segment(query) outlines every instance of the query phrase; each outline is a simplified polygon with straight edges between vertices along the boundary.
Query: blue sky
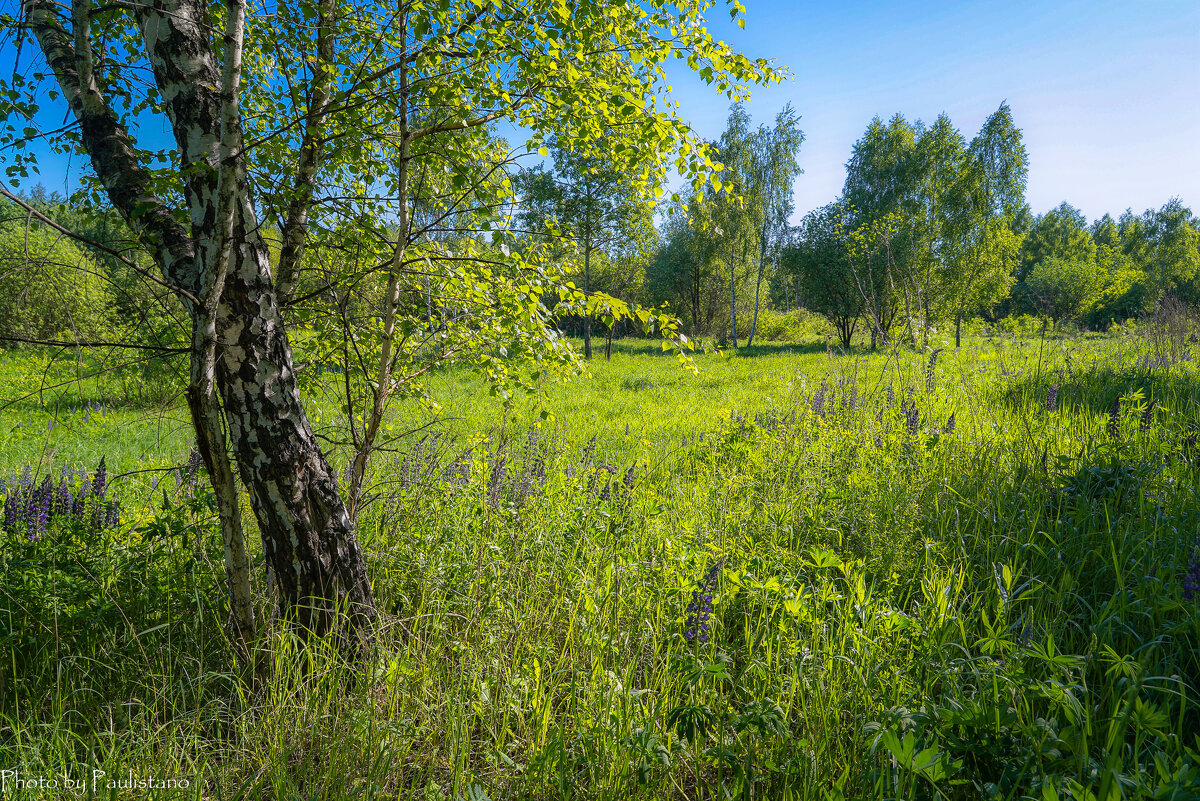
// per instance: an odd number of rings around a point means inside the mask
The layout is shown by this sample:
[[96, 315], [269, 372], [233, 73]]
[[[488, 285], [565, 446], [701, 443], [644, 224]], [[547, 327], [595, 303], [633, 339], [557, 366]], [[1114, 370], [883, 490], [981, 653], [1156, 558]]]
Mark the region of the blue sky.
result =
[[[805, 171], [795, 185], [796, 216], [834, 199], [840, 192], [852, 146], [875, 114], [886, 119], [896, 112], [930, 122], [944, 110], [968, 140], [1002, 101], [1008, 100], [1030, 155], [1027, 200], [1039, 214], [1067, 200], [1091, 218], [1159, 206], [1175, 195], [1200, 214], [1200, 3], [1195, 0], [1108, 0], [1032, 2], [862, 2], [790, 3], [779, 0], [747, 0], [746, 29], [729, 24], [723, 3], [714, 8], [712, 32], [751, 57], [773, 57], [792, 71], [795, 80], [754, 92], [748, 108], [756, 124], [769, 123], [786, 101], [796, 106], [806, 138], [799, 160]], [[679, 70], [671, 79], [682, 113], [702, 136], [716, 139], [724, 127], [729, 103], [697, 78]]]
[[[768, 123], [789, 100], [797, 108], [806, 137], [799, 160], [806, 173], [795, 182], [795, 218], [839, 195], [851, 147], [874, 115], [888, 117], [897, 112], [931, 122], [943, 110], [969, 140], [990, 113], [1007, 99], [1031, 155], [1027, 199], [1037, 214], [1068, 200], [1091, 219], [1131, 207], [1138, 212], [1178, 196], [1200, 214], [1200, 3], [1195, 0], [1053, 0], [1038, 3], [985, 0], [962, 2], [865, 2], [790, 3], [783, 0], [748, 0], [745, 30], [731, 24], [724, 1], [712, 8], [712, 31], [751, 57], [775, 58], [795, 76], [777, 87], [755, 89], [748, 108], [756, 123]], [[724, 127], [729, 102], [676, 61], [670, 77], [683, 115], [703, 137], [717, 138]], [[44, 156], [42, 180], [51, 189], [68, 189], [64, 160]], [[0, 68], [12, 57], [9, 41]]]

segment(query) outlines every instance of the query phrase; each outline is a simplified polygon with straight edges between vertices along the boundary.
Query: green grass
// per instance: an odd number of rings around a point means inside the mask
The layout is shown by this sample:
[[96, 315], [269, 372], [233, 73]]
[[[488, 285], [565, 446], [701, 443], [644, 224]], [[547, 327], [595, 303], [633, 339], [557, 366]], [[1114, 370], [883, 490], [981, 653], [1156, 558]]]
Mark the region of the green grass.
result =
[[[1150, 370], [1137, 366], [1138, 343], [1117, 339], [981, 341], [941, 353], [930, 381], [927, 352], [832, 355], [822, 346], [772, 346], [697, 356], [698, 376], [644, 346], [619, 346], [611, 362], [594, 361], [588, 377], [544, 388], [554, 420], [540, 424], [527, 404], [507, 410], [465, 369], [442, 369], [428, 383], [445, 419], [375, 464], [376, 501], [359, 524], [384, 622], [367, 665], [351, 668], [318, 647], [302, 652], [284, 629], [272, 625], [265, 645], [275, 669], [265, 686], [244, 680], [221, 633], [223, 569], [205, 494], [134, 471], [180, 463], [191, 441], [180, 409], [94, 378], [77, 391], [109, 405], [104, 423], [81, 422], [68, 397], [27, 398], [0, 411], [1, 470], [109, 461], [127, 522], [101, 534], [81, 525], [35, 542], [10, 534], [0, 564], [0, 766], [28, 777], [140, 776], [189, 778], [189, 791], [116, 791], [115, 798], [298, 798], [1190, 798], [1200, 797], [1200, 616], [1180, 585], [1200, 532], [1198, 371], [1191, 362]], [[723, 557], [707, 644], [684, 638], [696, 582]], [[10, 353], [0, 380], [24, 388], [46, 364]], [[428, 422], [428, 404], [404, 402], [391, 420], [394, 433]], [[316, 425], [336, 424], [333, 401], [313, 397]], [[72, 797], [71, 791], [25, 791], [21, 797]], [[1056, 409], [1044, 408], [1051, 385], [1059, 384]]]

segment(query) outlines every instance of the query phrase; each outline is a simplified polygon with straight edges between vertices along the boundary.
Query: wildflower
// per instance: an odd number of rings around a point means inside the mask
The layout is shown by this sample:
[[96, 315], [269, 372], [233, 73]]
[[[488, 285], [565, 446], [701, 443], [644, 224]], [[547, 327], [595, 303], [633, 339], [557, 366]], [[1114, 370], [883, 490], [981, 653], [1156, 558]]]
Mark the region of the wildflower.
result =
[[712, 597], [727, 557], [723, 557], [711, 563], [692, 594], [691, 602], [688, 607], [684, 635], [689, 641], [697, 641], [702, 644], [708, 641], [711, 629], [710, 620], [712, 612]]
[[1140, 430], [1148, 430], [1151, 426], [1156, 405], [1156, 401], [1152, 399], [1147, 406], [1141, 415], [1140, 426]]
[[901, 404], [905, 415], [906, 425], [909, 433], [914, 435], [918, 433], [920, 429], [920, 417], [919, 410], [914, 399], [908, 398]]
[[49, 526], [51, 506], [53, 501], [54, 489], [51, 477], [47, 475], [42, 483], [31, 497], [29, 507], [32, 513], [30, 522], [28, 539], [32, 540], [44, 533]]
[[18, 502], [16, 490], [14, 488], [9, 490], [6, 496], [3, 513], [3, 529], [9, 531], [16, 528], [19, 513], [17, 508]]
[[1045, 410], [1048, 412], [1054, 412], [1057, 408], [1057, 399], [1060, 386], [1060, 382], [1056, 382], [1048, 389], [1045, 405]]
[[180, 472], [180, 480], [190, 492], [195, 489], [198, 475], [203, 460], [198, 446], [193, 446], [190, 452], [187, 460]]
[[936, 377], [935, 371], [939, 355], [945, 348], [938, 348], [933, 351], [927, 364], [925, 373], [926, 387], [927, 392], [933, 392], [935, 387]]
[[859, 408], [858, 399], [858, 389], [857, 385], [852, 385], [845, 393], [843, 397], [843, 404], [844, 408], [850, 411], [854, 411]]
[[110, 501], [106, 506], [104, 518], [102, 522], [101, 528], [107, 529], [116, 527], [119, 521], [119, 504], [115, 501]]
[[945, 433], [949, 434], [954, 432], [956, 425], [956, 412], [952, 412], [947, 421], [944, 429]]
[[92, 483], [91, 494], [97, 498], [103, 498], [107, 490], [107, 475], [105, 458], [102, 456]]
[[65, 477], [61, 479], [56, 492], [52, 512], [54, 516], [65, 516], [69, 514], [73, 505], [73, 494], [68, 479]]
[[1108, 412], [1108, 420], [1107, 429], [1110, 436], [1115, 437], [1119, 435], [1120, 431], [1121, 401], [1119, 395], [1114, 401]]
[[890, 382], [887, 390], [886, 405], [889, 410], [895, 406], [895, 396], [894, 387]]
[[814, 413], [819, 416], [824, 417], [826, 407], [825, 402], [828, 389], [827, 383], [823, 382], [818, 391], [814, 395], [811, 401], [811, 407]]
[[82, 472], [83, 481], [78, 492], [73, 499], [70, 511], [70, 515], [74, 517], [81, 517], [92, 485], [86, 479], [86, 473]]
[[1193, 554], [1189, 562], [1188, 568], [1182, 581], [1183, 595], [1186, 600], [1197, 600], [1200, 596], [1200, 554]]

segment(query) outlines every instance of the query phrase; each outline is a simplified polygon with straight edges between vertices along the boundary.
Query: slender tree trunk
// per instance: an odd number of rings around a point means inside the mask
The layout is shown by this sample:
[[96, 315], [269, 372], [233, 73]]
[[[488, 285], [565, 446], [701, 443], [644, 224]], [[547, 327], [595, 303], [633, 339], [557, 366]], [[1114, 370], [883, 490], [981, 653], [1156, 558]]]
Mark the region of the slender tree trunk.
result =
[[[584, 251], [584, 265], [585, 269], [584, 273], [585, 293], [586, 298], [590, 302], [591, 291], [590, 288], [590, 266], [591, 242], [590, 236], [585, 240]], [[592, 358], [591, 337], [591, 320], [590, 313], [585, 306], [584, 323], [585, 359], [589, 360]]]
[[[293, 197], [288, 205], [281, 231], [282, 243], [276, 278], [276, 290], [284, 303], [294, 292], [307, 242], [307, 230], [309, 215], [314, 195], [316, 172], [322, 156], [321, 124], [330, 107], [333, 70], [315, 69], [311, 80], [304, 132], [298, 155]], [[316, 43], [318, 64], [327, 64], [333, 61], [335, 49], [334, 27], [336, 20], [337, 0], [320, 0]]]
[[217, 374], [230, 432], [243, 481], [248, 489], [263, 541], [269, 572], [278, 591], [281, 613], [293, 615], [301, 626], [323, 636], [332, 629], [337, 611], [349, 613], [352, 628], [360, 629], [373, 620], [376, 614], [364, 558], [333, 473], [318, 444], [301, 403], [288, 341], [271, 281], [267, 248], [257, 233], [258, 224], [247, 202], [242, 202], [234, 240], [240, 243], [217, 316], [221, 351]]
[[747, 347], [752, 346], [752, 342], [756, 332], [757, 323], [760, 307], [760, 298], [761, 284], [765, 267], [766, 252], [767, 246], [767, 237], [765, 229], [764, 230], [760, 245], [760, 256], [755, 291], [755, 307], [750, 330], [747, 340]]
[[956, 314], [955, 331], [955, 348], [958, 349], [961, 347], [961, 336], [962, 316], [961, 312]]
[[[219, 227], [215, 243], [216, 266], [201, 272], [199, 303], [193, 307], [192, 357], [187, 398], [197, 436], [197, 445], [215, 491], [230, 597], [230, 615], [235, 637], [243, 646], [255, 636], [255, 622], [251, 594], [249, 568], [236, 485], [228, 457], [219, 401], [216, 394], [217, 316], [226, 279], [232, 259], [236, 189], [244, 183], [240, 160], [234, 157], [241, 148], [239, 99], [245, 12], [244, 1], [232, 0], [227, 21], [221, 82], [224, 101], [221, 111], [218, 157], [216, 221]], [[87, 30], [88, 20], [79, 18], [77, 5], [76, 30]]]
[[736, 295], [734, 247], [734, 243], [731, 240], [729, 257], [730, 279], [731, 309], [731, 330], [733, 348], [738, 349], [736, 306]]
[[[394, 347], [395, 329], [400, 293], [399, 275], [402, 268], [409, 234], [408, 162], [409, 154], [408, 104], [408, 72], [406, 64], [400, 66], [400, 150], [397, 166], [398, 215], [396, 244], [393, 250], [385, 299], [380, 357], [372, 394], [372, 407], [352, 463], [347, 505], [351, 521], [357, 520], [367, 463], [373, 451], [388, 399], [391, 393], [395, 358]], [[403, 49], [407, 53], [407, 18], [402, 8], [399, 14], [399, 33]], [[430, 279], [426, 276], [427, 321], [432, 332], [432, 301]]]

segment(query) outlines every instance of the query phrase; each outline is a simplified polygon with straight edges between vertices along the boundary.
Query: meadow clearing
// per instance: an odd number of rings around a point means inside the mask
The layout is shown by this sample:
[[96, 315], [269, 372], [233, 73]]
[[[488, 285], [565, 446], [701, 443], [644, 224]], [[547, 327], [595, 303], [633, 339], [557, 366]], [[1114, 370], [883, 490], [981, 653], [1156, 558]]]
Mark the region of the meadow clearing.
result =
[[[522, 398], [508, 412], [474, 373], [452, 365], [429, 378], [429, 400], [405, 400], [388, 420], [393, 434], [418, 428], [372, 464], [372, 502], [358, 524], [384, 623], [366, 669], [346, 665], [320, 641], [301, 648], [284, 626], [269, 626], [260, 655], [273, 669], [265, 682], [240, 669], [222, 630], [227, 601], [210, 489], [187, 463], [193, 437], [170, 370], [133, 368], [54, 388], [88, 365], [14, 350], [0, 357], [0, 470], [8, 497], [51, 484], [85, 500], [41, 524], [5, 519], [0, 593], [0, 769], [59, 782], [57, 789], [22, 788], [20, 797], [360, 799], [657, 798], [815, 798], [1179, 799], [1200, 797], [1200, 622], [1196, 602], [1200, 404], [1196, 363], [1157, 357], [1147, 341], [1130, 333], [1088, 337], [969, 336], [962, 349], [839, 353], [820, 341], [697, 354], [695, 375], [650, 344], [619, 342], [611, 361], [593, 360], [589, 375], [545, 388], [546, 421]], [[75, 786], [98, 769], [107, 776], [187, 779], [188, 788]], [[318, 432], [345, 424], [318, 391], [307, 399]]]

